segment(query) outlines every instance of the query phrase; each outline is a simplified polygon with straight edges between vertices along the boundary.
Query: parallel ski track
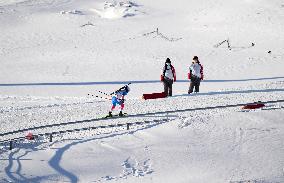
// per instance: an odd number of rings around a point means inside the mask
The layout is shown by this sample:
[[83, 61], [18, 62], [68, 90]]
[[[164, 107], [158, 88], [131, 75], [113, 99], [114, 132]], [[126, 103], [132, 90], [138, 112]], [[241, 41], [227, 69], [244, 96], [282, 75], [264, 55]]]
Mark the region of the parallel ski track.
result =
[[[106, 120], [112, 120], [126, 118], [140, 117], [152, 115], [165, 114], [182, 112], [193, 111], [208, 110], [213, 109], [217, 109], [235, 107], [247, 105], [252, 104], [254, 103], [242, 103], [240, 104], [222, 105], [218, 106], [194, 108], [177, 110], [172, 110], [157, 112], [149, 113], [145, 113], [129, 115], [115, 118], [99, 118], [84, 120], [69, 122], [54, 124], [40, 126], [13, 131], [0, 134], [0, 137], [2, 137], [28, 131], [53, 127], [63, 126], [67, 125], [71, 125], [75, 124], [92, 122]], [[277, 100], [273, 101], [270, 101], [260, 102], [264, 104], [277, 103], [284, 102], [284, 100]], [[0, 141], [0, 143], [6, 142], [11, 140], [12, 139], [7, 139]], [[66, 132], [77, 131], [80, 129], [75, 129], [73, 130], [66, 130]], [[20, 137], [18, 138], [14, 138], [13, 140], [20, 139], [24, 137]], [[53, 134], [58, 132], [51, 132], [48, 134]], [[113, 124], [108, 126], [113, 127]], [[83, 128], [84, 131], [87, 128]], [[120, 124], [123, 125], [127, 125], [125, 124]], [[96, 128], [98, 127], [93, 127]], [[64, 131], [59, 131], [62, 132]]]

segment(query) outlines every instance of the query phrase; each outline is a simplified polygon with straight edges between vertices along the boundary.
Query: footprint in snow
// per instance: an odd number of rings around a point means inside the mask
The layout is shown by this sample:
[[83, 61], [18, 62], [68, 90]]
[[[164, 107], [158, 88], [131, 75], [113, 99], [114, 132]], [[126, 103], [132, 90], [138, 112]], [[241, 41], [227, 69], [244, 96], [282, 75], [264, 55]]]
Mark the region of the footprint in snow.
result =
[[150, 160], [151, 159], [148, 159], [143, 162], [139, 162], [135, 159], [129, 157], [128, 159], [124, 161], [122, 165], [123, 169], [123, 173], [119, 176], [122, 178], [126, 178], [128, 176], [142, 177], [148, 174], [151, 174], [153, 171], [151, 167], [152, 166]]

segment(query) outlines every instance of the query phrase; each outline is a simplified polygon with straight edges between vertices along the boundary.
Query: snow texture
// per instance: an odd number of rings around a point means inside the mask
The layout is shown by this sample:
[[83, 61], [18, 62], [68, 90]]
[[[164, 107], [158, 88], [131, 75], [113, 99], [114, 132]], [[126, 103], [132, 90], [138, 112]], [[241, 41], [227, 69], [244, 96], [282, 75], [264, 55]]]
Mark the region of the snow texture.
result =
[[[141, 182], [186, 183], [190, 182], [265, 183], [284, 183], [284, 102], [268, 103], [262, 108], [253, 110], [242, 110], [240, 106], [224, 108], [220, 106], [269, 101], [284, 100], [284, 17], [284, 4], [282, 0], [269, 1], [265, 0], [202, 0], [198, 1], [182, 0], [175, 2], [168, 0], [107, 1], [99, 0], [0, 0], [0, 141], [21, 137], [30, 133], [34, 134], [47, 133], [85, 128], [84, 130], [53, 135], [53, 141], [49, 142], [49, 136], [41, 136], [32, 140], [12, 141], [13, 149], [9, 150], [10, 142], [0, 143], [0, 182]], [[141, 99], [143, 94], [163, 91], [160, 75], [166, 59], [170, 58], [177, 74], [177, 81], [173, 85], [173, 97], [146, 101]], [[131, 90], [125, 99], [125, 110], [129, 117], [98, 120], [108, 114], [111, 107], [111, 103], [109, 94], [129, 82]], [[188, 68], [196, 54], [204, 67], [204, 81], [201, 82], [200, 93], [187, 94], [189, 83], [187, 79]], [[90, 127], [110, 126], [112, 127], [92, 129]], [[129, 131], [126, 128], [126, 123], [131, 123]], [[19, 129], [20, 133], [8, 133]], [[66, 126], [58, 124], [70, 122]]]

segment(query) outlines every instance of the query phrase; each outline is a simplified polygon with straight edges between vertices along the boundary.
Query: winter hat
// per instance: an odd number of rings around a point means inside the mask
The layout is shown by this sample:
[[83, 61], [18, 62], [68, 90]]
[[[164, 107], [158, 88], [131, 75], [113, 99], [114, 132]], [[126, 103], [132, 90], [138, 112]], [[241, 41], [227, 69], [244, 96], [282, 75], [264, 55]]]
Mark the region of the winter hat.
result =
[[127, 94], [130, 90], [130, 87], [129, 86], [125, 86], [124, 88]]
[[171, 61], [168, 57], [166, 60], [166, 63], [171, 63]]
[[198, 59], [199, 61], [198, 56], [194, 56], [193, 59], [193, 60], [197, 60], [198, 62]]

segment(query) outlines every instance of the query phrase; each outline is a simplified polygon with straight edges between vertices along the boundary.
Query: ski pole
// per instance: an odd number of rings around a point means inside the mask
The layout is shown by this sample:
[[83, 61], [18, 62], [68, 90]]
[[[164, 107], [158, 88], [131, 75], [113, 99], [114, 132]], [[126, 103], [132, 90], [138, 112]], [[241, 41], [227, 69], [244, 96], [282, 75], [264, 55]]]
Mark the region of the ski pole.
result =
[[108, 100], [110, 100], [110, 98], [103, 97], [95, 95], [88, 94], [88, 96], [90, 96], [103, 99]]
[[99, 90], [95, 90], [102, 94], [107, 95], [105, 96], [110, 96], [110, 95], [106, 93]]
[[[100, 93], [110, 97], [112, 96], [104, 92], [97, 90], [95, 91], [98, 91]], [[87, 94], [90, 95], [94, 96], [94, 94]]]

